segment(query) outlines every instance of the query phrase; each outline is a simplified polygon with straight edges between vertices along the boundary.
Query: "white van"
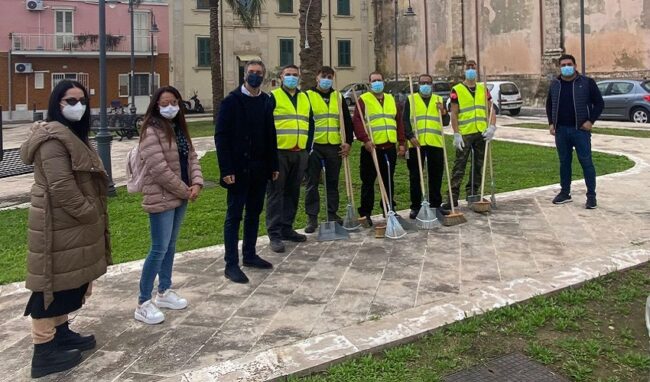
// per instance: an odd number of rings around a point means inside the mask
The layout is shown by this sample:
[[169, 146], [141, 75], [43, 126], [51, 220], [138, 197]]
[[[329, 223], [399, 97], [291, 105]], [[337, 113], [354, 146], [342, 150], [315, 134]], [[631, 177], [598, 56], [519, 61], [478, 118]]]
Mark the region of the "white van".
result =
[[514, 117], [520, 113], [523, 102], [520, 91], [515, 83], [507, 81], [488, 81], [487, 86], [490, 92], [497, 114], [507, 111]]

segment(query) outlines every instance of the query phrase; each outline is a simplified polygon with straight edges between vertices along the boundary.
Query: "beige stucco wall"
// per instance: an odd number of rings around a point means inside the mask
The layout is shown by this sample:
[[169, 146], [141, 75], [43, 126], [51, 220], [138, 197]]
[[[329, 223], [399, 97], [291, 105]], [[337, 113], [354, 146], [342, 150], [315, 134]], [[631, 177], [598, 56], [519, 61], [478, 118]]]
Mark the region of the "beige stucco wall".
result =
[[[235, 21], [232, 13], [228, 7], [224, 8], [223, 29], [223, 56], [224, 88], [226, 93], [232, 90], [238, 83], [239, 64], [237, 56], [254, 55], [261, 57], [270, 73], [276, 73], [279, 65], [279, 38], [294, 38], [294, 62], [299, 65], [300, 40], [298, 14], [299, 0], [294, 0], [294, 14], [279, 14], [277, 0], [268, 0], [265, 5], [259, 26], [250, 32], [243, 28]], [[184, 96], [190, 96], [193, 90], [197, 90], [204, 106], [211, 106], [211, 84], [210, 69], [196, 68], [197, 57], [196, 36], [209, 36], [209, 11], [194, 9], [196, 1], [186, 0], [170, 0], [170, 24], [173, 26], [170, 39], [171, 72], [170, 80], [173, 85], [181, 89]], [[351, 0], [351, 16], [336, 16], [336, 1], [332, 0], [332, 30], [333, 56], [332, 63], [337, 71], [337, 86], [341, 87], [349, 83], [365, 80], [369, 72], [373, 70], [375, 60], [372, 42], [373, 24], [374, 17], [370, 6], [371, 0]], [[352, 46], [352, 68], [337, 68], [337, 39], [350, 39]], [[322, 26], [324, 66], [330, 64], [327, 8], [328, 3], [324, 0]], [[266, 81], [266, 89], [270, 87], [270, 81]]]

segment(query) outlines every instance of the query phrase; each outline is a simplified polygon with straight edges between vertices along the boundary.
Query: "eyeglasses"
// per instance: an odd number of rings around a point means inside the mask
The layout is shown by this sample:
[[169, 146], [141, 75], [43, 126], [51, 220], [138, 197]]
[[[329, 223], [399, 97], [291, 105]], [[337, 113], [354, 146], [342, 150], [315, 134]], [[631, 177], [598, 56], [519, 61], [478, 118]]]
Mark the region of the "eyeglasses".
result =
[[73, 97], [69, 98], [66, 98], [61, 101], [63, 101], [67, 103], [67, 104], [71, 106], [75, 106], [77, 103], [81, 103], [83, 105], [87, 105], [88, 101], [88, 99], [84, 97], [78, 99]]

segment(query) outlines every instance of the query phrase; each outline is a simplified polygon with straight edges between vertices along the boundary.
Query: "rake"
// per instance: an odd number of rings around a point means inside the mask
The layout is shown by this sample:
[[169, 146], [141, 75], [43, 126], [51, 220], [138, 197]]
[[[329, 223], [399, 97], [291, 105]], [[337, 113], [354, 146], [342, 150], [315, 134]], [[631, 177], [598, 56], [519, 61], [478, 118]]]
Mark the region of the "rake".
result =
[[[425, 186], [421, 153], [419, 144], [416, 149], [420, 181], [420, 185], [422, 196], [421, 206], [416, 218], [417, 227], [421, 229], [432, 229], [436, 226], [437, 218], [435, 213], [430, 206], [428, 199], [428, 193], [425, 192]], [[412, 80], [409, 74], [409, 83], [411, 99], [410, 106], [410, 113], [412, 120], [413, 131], [416, 139], [419, 141], [419, 136], [418, 132], [417, 121], [414, 110], [415, 97], [414, 96]]]
[[[486, 169], [487, 165], [488, 153], [490, 149], [490, 143], [488, 140], [485, 144], [484, 156], [482, 166], [481, 189], [480, 197], [479, 201], [474, 202], [471, 204], [471, 208], [474, 212], [481, 213], [486, 213], [490, 211], [491, 207], [491, 202], [484, 199], [484, 192]], [[486, 126], [489, 126], [489, 123], [492, 110], [491, 103], [489, 108], [488, 103], [487, 96], [485, 96], [486, 122]], [[483, 74], [484, 78], [483, 85], [484, 83], [484, 90], [488, 90], [485, 80], [486, 75], [484, 70]]]
[[493, 209], [497, 209], [497, 206], [495, 194], [495, 183], [493, 167], [492, 156], [492, 147], [490, 144], [488, 153], [489, 157], [489, 163], [490, 179], [491, 199], [490, 197], [491, 204], [491, 208]]
[[[386, 232], [385, 236], [391, 239], [398, 239], [406, 235], [406, 233], [396, 217], [395, 213], [392, 209], [392, 203], [389, 203], [382, 177], [377, 156], [376, 150], [372, 150], [371, 153], [377, 176], [382, 203], [386, 212]], [[353, 92], [357, 109], [360, 114], [361, 120], [365, 131], [368, 135], [374, 145], [374, 141], [372, 133], [369, 129], [366, 122], [366, 117], [361, 110], [357, 95]]]
[[[441, 216], [443, 220], [442, 223], [445, 226], [452, 226], [461, 224], [467, 222], [466, 218], [464, 216], [461, 212], [455, 210], [453, 201], [450, 202], [451, 207], [451, 211], [449, 214]], [[449, 173], [449, 169], [448, 158], [445, 140], [443, 138], [443, 146], [442, 144], [446, 178], [447, 176], [448, 191], [451, 198], [452, 193], [451, 182], [451, 177]], [[442, 127], [443, 126], [442, 115], [440, 112], [439, 117], [439, 121]]]
[[[344, 169], [344, 176], [348, 203], [347, 203], [345, 216], [343, 220], [343, 228], [349, 231], [357, 230], [361, 225], [359, 221], [359, 217], [354, 204], [353, 188], [348, 156], [347, 155], [342, 158]], [[339, 116], [340, 134], [342, 143], [346, 142], [345, 124], [342, 111], [342, 107], [347, 107], [343, 97], [341, 97], [339, 108]]]

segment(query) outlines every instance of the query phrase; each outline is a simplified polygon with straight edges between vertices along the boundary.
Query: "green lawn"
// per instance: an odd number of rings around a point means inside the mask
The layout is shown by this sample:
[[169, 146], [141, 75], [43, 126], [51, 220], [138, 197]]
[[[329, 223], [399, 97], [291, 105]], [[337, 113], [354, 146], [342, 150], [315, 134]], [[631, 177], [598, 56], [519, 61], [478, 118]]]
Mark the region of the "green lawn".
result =
[[[559, 179], [559, 173], [557, 155], [554, 149], [545, 147], [496, 141], [493, 147], [497, 191], [501, 192], [557, 183]], [[200, 198], [189, 206], [184, 225], [177, 244], [178, 252], [223, 243], [223, 224], [226, 208], [226, 191], [217, 185], [218, 171], [214, 152], [209, 152], [201, 161], [205, 178], [208, 183]], [[149, 248], [148, 218], [140, 206], [140, 195], [128, 194], [123, 186], [118, 189], [118, 196], [110, 199], [109, 209], [114, 261], [118, 263], [144, 258]], [[0, 263], [0, 284], [23, 280], [25, 275], [26, 234], [27, 228], [27, 210], [0, 211]], [[631, 167], [633, 163], [625, 157], [594, 153], [594, 162], [599, 175], [622, 171]], [[409, 208], [408, 174], [405, 161], [401, 160], [397, 164], [395, 198], [399, 209]], [[359, 144], [355, 142], [351, 159], [352, 176], [356, 200], [359, 200], [360, 183], [358, 172]], [[295, 228], [303, 228], [306, 223], [304, 204], [301, 200]], [[346, 204], [345, 187], [340, 186], [341, 202], [340, 213], [344, 212]], [[574, 179], [580, 179], [582, 175], [578, 162], [574, 159]], [[448, 149], [452, 147], [452, 137], [447, 137]], [[266, 234], [263, 219], [260, 235]], [[209, 131], [207, 121], [201, 131]], [[379, 213], [379, 209], [375, 208], [374, 212]]]
[[523, 353], [574, 381], [627, 382], [646, 382], [650, 373], [650, 355], [644, 319], [645, 300], [650, 290], [650, 262], [636, 269], [614, 273], [588, 282], [579, 287], [567, 289], [555, 294], [535, 297], [524, 303], [504, 307], [445, 326], [412, 343], [388, 349], [378, 354], [362, 356], [328, 368], [325, 372], [301, 378], [289, 377], [290, 382], [392, 382], [441, 381], [443, 377], [455, 371], [482, 364], [492, 359], [515, 351]]
[[[592, 133], [599, 134], [621, 136], [637, 137], [644, 138], [650, 138], [650, 129], [646, 130], [640, 130], [617, 128], [605, 128], [596, 126], [592, 129]], [[507, 125], [507, 127], [513, 127], [526, 128], [548, 130], [549, 128], [548, 124], [533, 123], [519, 123], [517, 124]]]
[[195, 121], [191, 122], [188, 122], [188, 127], [191, 137], [201, 137], [214, 136], [215, 124], [211, 121]]

